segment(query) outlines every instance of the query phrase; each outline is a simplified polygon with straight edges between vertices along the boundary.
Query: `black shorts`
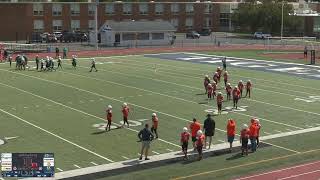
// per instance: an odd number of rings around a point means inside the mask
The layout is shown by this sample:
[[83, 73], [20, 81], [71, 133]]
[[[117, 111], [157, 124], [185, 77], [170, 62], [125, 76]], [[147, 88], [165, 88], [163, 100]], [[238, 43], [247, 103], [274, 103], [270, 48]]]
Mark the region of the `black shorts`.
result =
[[218, 104], [217, 107], [218, 105], [218, 109], [222, 109], [222, 104]]
[[123, 117], [123, 121], [126, 122], [128, 122], [128, 118], [127, 117]]
[[197, 140], [197, 138], [196, 137], [192, 137], [192, 142], [196, 142]]
[[205, 136], [207, 136], [212, 137], [214, 134], [212, 130], [207, 130], [209, 131], [205, 130]]
[[202, 148], [204, 147], [200, 146], [197, 146], [197, 150], [199, 154], [202, 154]]
[[182, 148], [182, 150], [187, 150], [188, 148], [188, 142], [183, 142], [181, 146]]
[[108, 120], [107, 124], [110, 125], [111, 125], [111, 122], [113, 121], [109, 120]]
[[242, 147], [243, 149], [247, 149], [248, 147], [248, 138], [243, 138], [241, 139], [242, 141]]

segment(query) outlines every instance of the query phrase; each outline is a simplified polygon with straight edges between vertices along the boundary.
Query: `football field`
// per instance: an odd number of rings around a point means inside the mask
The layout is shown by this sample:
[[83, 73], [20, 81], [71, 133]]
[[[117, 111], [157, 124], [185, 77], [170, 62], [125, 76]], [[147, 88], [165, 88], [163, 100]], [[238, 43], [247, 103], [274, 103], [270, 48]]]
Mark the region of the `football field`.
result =
[[[151, 114], [155, 112], [159, 118], [159, 139], [152, 142], [150, 155], [156, 155], [180, 150], [179, 135], [183, 127], [188, 126], [195, 116], [202, 124], [208, 112], [216, 112], [216, 101], [207, 99], [204, 93], [203, 82], [204, 75], [211, 75], [221, 63], [212, 63], [206, 64], [172, 60], [156, 56], [133, 55], [128, 56], [96, 57], [98, 72], [89, 72], [90, 59], [79, 58], [77, 69], [72, 69], [70, 60], [63, 61], [63, 69], [51, 72], [37, 72], [34, 68], [34, 62], [30, 62], [30, 69], [23, 71], [17, 71], [14, 67], [10, 68], [8, 63], [0, 64], [0, 117], [1, 121], [0, 130], [0, 139], [7, 141], [0, 145], [0, 152], [55, 152], [55, 162], [56, 172], [59, 172], [139, 158], [140, 145], [137, 141], [137, 134], [146, 122], [151, 124]], [[320, 86], [319, 79], [294, 76], [290, 73], [265, 71], [229, 65], [228, 70], [230, 77], [230, 82], [234, 87], [240, 79], [245, 82], [250, 79], [253, 84], [252, 97], [240, 99], [237, 110], [232, 109], [232, 101], [224, 101], [222, 115], [215, 115], [216, 129], [213, 144], [226, 143], [226, 122], [230, 117], [236, 120], [238, 134], [242, 125], [249, 122], [252, 117], [258, 117], [262, 125], [260, 136], [268, 136], [278, 134], [280, 135], [265, 142], [271, 146], [263, 148], [247, 158], [241, 158], [240, 164], [271, 158], [275, 156], [301, 153], [320, 148], [318, 131], [308, 132], [308, 130], [320, 126]], [[121, 105], [126, 101], [131, 109], [129, 116], [130, 128], [118, 128], [122, 123]], [[111, 131], [105, 133], [105, 110], [108, 104], [113, 105], [113, 126]], [[224, 168], [240, 162], [221, 161], [228, 155], [209, 158], [221, 162], [220, 166], [216, 163], [214, 168]], [[298, 131], [307, 129], [303, 135], [291, 138], [281, 134]], [[168, 174], [162, 173], [161, 179], [166, 179], [184, 174], [175, 175], [173, 171]], [[226, 100], [223, 81], [217, 86], [224, 95]], [[198, 166], [197, 172], [202, 172], [200, 168], [202, 162], [196, 162]], [[292, 163], [300, 159], [292, 157]], [[204, 159], [203, 164], [208, 163], [208, 159]], [[210, 171], [209, 167], [202, 171]], [[211, 172], [204, 177], [210, 177]], [[138, 179], [149, 178], [142, 176]], [[220, 178], [224, 177], [220, 171]], [[269, 168], [275, 165], [271, 164]]]

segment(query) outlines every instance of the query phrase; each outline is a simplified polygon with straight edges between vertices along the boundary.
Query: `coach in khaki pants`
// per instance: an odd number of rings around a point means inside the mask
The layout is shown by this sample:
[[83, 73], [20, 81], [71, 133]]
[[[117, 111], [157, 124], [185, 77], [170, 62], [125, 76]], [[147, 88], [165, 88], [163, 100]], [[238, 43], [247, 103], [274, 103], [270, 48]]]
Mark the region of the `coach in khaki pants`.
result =
[[138, 133], [138, 137], [142, 143], [141, 153], [139, 154], [141, 154], [139, 160], [142, 160], [143, 153], [145, 150], [145, 160], [149, 160], [148, 155], [148, 151], [150, 147], [150, 143], [153, 139], [154, 137], [150, 130], [149, 131], [149, 126], [150, 125], [146, 124], [144, 129], [143, 129]]

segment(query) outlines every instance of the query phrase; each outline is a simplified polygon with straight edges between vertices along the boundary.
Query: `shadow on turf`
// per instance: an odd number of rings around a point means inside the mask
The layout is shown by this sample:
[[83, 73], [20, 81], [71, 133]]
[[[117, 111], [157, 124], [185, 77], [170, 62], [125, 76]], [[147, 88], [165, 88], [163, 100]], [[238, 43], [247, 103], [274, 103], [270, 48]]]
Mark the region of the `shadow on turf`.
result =
[[[99, 131], [91, 133], [93, 135], [98, 135], [103, 134], [109, 132], [109, 131], [102, 130], [104, 131]], [[114, 129], [110, 129], [110, 131], [114, 130], [121, 129], [121, 127], [118, 127]]]
[[[197, 157], [198, 159], [198, 154], [195, 152], [190, 152], [188, 153], [192, 153], [188, 155], [189, 160], [184, 161], [181, 156], [170, 159], [159, 161], [140, 164], [144, 161], [139, 161], [138, 158], [133, 160], [129, 160], [122, 163], [125, 165], [132, 165], [123, 168], [110, 170], [109, 171], [97, 172], [92, 174], [88, 174], [80, 176], [65, 179], [77, 179], [82, 180], [95, 179], [102, 178], [119, 175], [119, 174], [135, 172], [142, 170], [150, 169], [159, 167], [160, 166], [164, 166], [179, 163], [186, 165], [191, 163], [198, 162]], [[235, 160], [241, 158], [240, 147], [232, 148], [232, 152], [229, 151], [229, 149], [225, 149], [216, 151], [204, 151], [203, 154], [203, 159], [209, 158], [211, 157], [229, 154], [232, 156], [225, 159], [228, 160]], [[271, 145], [261, 142], [259, 146], [258, 151], [255, 153], [259, 153], [259, 149], [269, 147], [271, 147]], [[182, 153], [176, 153], [178, 154], [176, 155], [180, 154]]]

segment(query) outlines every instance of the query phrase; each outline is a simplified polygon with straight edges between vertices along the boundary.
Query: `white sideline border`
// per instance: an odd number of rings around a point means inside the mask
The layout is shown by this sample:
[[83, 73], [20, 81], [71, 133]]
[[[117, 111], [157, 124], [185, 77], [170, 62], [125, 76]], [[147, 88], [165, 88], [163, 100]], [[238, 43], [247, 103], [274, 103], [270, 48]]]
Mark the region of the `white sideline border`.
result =
[[[146, 161], [139, 161], [136, 160], [138, 159], [134, 159], [123, 161], [112, 163], [90, 167], [67, 171], [61, 172], [55, 174], [55, 179], [60, 179], [69, 178], [77, 176], [86, 175], [100, 172], [113, 170], [123, 168], [129, 167], [141, 164], [146, 164], [159, 161], [167, 160], [175, 158], [183, 157], [183, 153], [182, 155], [180, 151], [175, 151], [177, 152], [172, 152], [158, 155], [150, 156], [150, 160]], [[260, 137], [260, 140], [269, 140], [284, 137], [301, 134], [318, 131], [320, 131], [320, 127], [314, 127], [316, 128], [312, 128], [300, 130], [289, 132], [282, 133], [271, 135]], [[229, 147], [229, 143], [220, 143], [222, 144], [217, 144], [213, 146], [210, 150], [206, 150], [205, 153], [211, 152], [219, 150], [228, 149]], [[238, 147], [240, 146], [240, 142], [235, 140], [233, 148], [234, 147]], [[189, 155], [197, 154], [191, 150], [189, 150]], [[136, 163], [132, 163], [132, 161], [137, 161], [137, 162]]]

